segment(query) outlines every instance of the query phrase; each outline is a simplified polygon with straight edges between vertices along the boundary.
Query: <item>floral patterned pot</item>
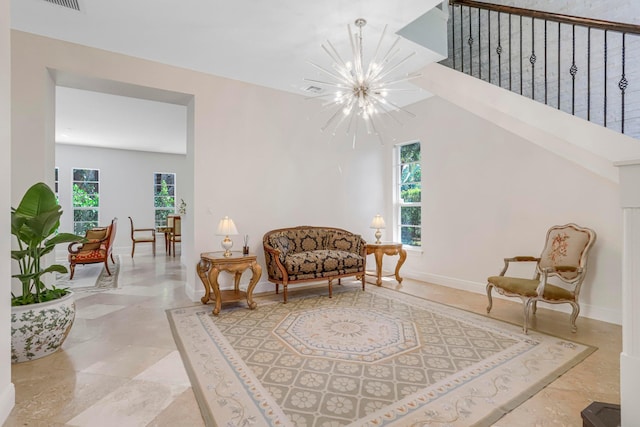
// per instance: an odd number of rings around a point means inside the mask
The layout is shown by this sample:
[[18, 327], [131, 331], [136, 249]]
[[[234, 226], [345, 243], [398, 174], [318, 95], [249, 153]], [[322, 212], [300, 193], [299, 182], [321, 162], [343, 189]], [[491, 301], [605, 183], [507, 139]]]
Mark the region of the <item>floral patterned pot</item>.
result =
[[75, 301], [73, 293], [70, 292], [62, 298], [42, 303], [20, 306], [12, 306], [11, 323], [11, 330], [12, 342], [11, 355], [12, 363], [16, 363], [38, 359], [54, 352], [60, 348], [68, 334], [75, 318]]

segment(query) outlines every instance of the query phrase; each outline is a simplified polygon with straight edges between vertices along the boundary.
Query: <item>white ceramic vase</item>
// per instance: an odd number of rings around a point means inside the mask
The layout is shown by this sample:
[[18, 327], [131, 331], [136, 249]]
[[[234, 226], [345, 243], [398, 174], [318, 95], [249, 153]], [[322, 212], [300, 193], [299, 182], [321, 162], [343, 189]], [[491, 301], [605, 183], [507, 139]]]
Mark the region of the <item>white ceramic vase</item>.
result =
[[38, 359], [54, 352], [61, 347], [69, 332], [75, 318], [75, 301], [73, 293], [69, 291], [63, 298], [42, 303], [19, 306], [12, 306], [11, 321], [11, 332], [12, 342], [11, 355], [12, 363], [16, 363]]

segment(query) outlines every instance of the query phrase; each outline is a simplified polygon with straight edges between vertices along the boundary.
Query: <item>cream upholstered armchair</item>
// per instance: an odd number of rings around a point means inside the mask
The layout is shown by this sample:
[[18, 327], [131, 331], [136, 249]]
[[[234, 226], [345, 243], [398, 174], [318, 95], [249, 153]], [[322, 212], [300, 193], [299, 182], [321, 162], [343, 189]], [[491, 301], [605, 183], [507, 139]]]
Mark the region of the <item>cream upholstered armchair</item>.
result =
[[[571, 223], [565, 225], [555, 226], [548, 230], [545, 246], [540, 257], [526, 256], [520, 256], [504, 259], [505, 265], [499, 276], [488, 277], [487, 291], [488, 301], [487, 314], [492, 309], [492, 299], [491, 292], [494, 287], [499, 294], [511, 297], [518, 297], [522, 300], [524, 307], [524, 321], [523, 330], [526, 335], [528, 331], [530, 310], [535, 314], [538, 301], [555, 304], [562, 303], [569, 303], [572, 307], [572, 313], [570, 317], [572, 332], [577, 331], [576, 322], [580, 309], [578, 299], [582, 283], [586, 274], [588, 253], [596, 239], [596, 234], [593, 230]], [[505, 276], [511, 262], [536, 262], [536, 270], [532, 279]], [[557, 284], [548, 283], [551, 278], [557, 278]]]

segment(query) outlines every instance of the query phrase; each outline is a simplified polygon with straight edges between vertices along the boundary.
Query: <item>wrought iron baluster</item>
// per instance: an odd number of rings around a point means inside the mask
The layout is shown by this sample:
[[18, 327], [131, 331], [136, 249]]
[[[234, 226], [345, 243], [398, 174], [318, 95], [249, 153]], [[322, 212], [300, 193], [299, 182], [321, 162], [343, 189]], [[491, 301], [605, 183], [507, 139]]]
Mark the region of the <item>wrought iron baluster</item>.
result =
[[478, 62], [479, 78], [482, 79], [482, 56], [481, 37], [481, 10], [482, 9], [478, 8]]
[[557, 75], [557, 80], [558, 78], [557, 87], [558, 92], [557, 95], [557, 109], [561, 110], [561, 97], [560, 99], [561, 91], [561, 59], [560, 61], [561, 53], [561, 24], [562, 23], [558, 22], [558, 46], [557, 63], [558, 61], [557, 68], [558, 66]]
[[587, 120], [590, 121], [591, 94], [591, 27], [588, 27], [587, 38]]
[[604, 92], [604, 115], [603, 126], [607, 128], [607, 58], [608, 54], [607, 49], [607, 39], [608, 33], [605, 29], [604, 36]]
[[577, 73], [578, 69], [575, 62], [575, 25], [572, 25], [572, 64], [569, 71], [572, 77], [572, 114], [575, 114], [575, 77]]
[[493, 82], [492, 81], [492, 77], [491, 56], [491, 11], [487, 9], [488, 39], [488, 46], [487, 50], [488, 54], [488, 58], [489, 72], [488, 71], [489, 79], [489, 83]]
[[520, 79], [520, 95], [524, 94], [523, 93], [523, 54], [522, 56], [523, 50], [523, 40], [522, 21], [522, 17], [520, 14], [519, 21], [519, 29], [520, 37], [519, 44], [520, 42], [519, 53], [519, 59], [520, 65], [519, 69]]
[[508, 15], [509, 21], [508, 19], [509, 25], [509, 40], [508, 38], [509, 44], [509, 90], [512, 90], [512, 15], [510, 14]]
[[628, 85], [628, 82], [625, 76], [625, 45], [626, 33], [622, 33], [622, 75], [620, 80], [618, 86], [621, 91], [621, 131], [624, 135], [625, 131], [625, 92]]
[[498, 12], [498, 44], [496, 48], [496, 52], [498, 56], [498, 70], [499, 84], [497, 84], [501, 87], [502, 82], [501, 75], [501, 55], [502, 51], [501, 40], [501, 14], [502, 13]]
[[464, 74], [464, 44], [463, 39], [464, 35], [463, 16], [463, 7], [460, 7], [460, 42], [461, 48], [460, 46], [461, 54], [461, 70]]
[[535, 65], [536, 61], [535, 48], [535, 21], [533, 17], [531, 20], [531, 42], [532, 52], [529, 61], [531, 64], [531, 74], [532, 72], [531, 81], [531, 98], [535, 100]]
[[548, 105], [548, 82], [547, 75], [548, 77], [547, 67], [548, 59], [547, 52], [548, 54], [547, 35], [547, 21], [545, 18], [544, 25], [544, 91], [545, 105]]
[[470, 67], [470, 75], [473, 76], [473, 55], [472, 48], [474, 40], [472, 36], [472, 13], [471, 8], [468, 8], [469, 33], [468, 40], [469, 49]]
[[456, 41], [455, 32], [455, 8], [452, 4], [450, 7], [451, 11], [451, 29], [452, 49], [453, 69], [457, 71], [456, 64], [456, 46], [455, 39]]

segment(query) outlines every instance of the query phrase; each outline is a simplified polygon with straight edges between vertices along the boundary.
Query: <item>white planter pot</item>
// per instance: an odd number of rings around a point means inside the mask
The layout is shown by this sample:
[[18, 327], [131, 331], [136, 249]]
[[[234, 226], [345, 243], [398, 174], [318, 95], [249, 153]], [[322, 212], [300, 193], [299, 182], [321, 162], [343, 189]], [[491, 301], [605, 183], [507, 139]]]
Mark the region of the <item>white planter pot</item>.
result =
[[12, 363], [16, 363], [38, 359], [54, 352], [60, 348], [68, 334], [75, 318], [75, 301], [73, 293], [69, 292], [65, 297], [55, 300], [37, 304], [18, 306], [12, 306], [11, 323], [12, 346], [11, 353]]

